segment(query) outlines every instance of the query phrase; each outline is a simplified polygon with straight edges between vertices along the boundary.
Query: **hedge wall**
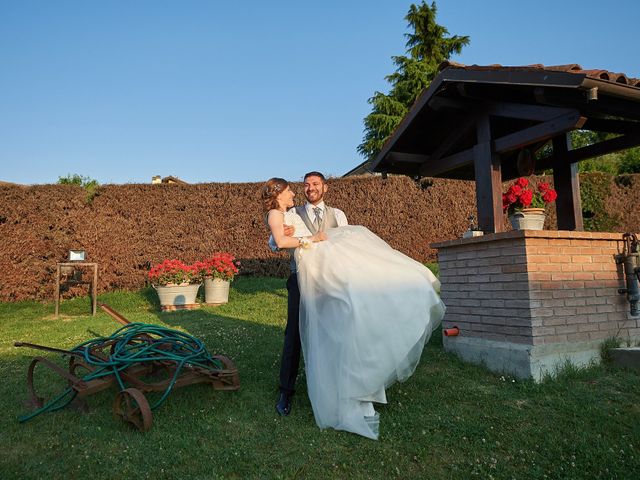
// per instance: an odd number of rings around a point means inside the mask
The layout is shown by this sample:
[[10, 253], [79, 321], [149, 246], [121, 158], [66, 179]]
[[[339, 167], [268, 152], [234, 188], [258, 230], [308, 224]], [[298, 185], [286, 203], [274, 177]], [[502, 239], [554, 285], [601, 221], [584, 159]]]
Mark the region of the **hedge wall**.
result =
[[[243, 274], [285, 276], [288, 270], [286, 254], [272, 254], [266, 245], [268, 233], [264, 224], [259, 199], [261, 183], [219, 184], [187, 185], [105, 185], [89, 196], [82, 187], [64, 185], [0, 186], [0, 301], [31, 299], [51, 299], [53, 295], [56, 263], [66, 260], [69, 249], [85, 248], [88, 260], [99, 263], [99, 290], [137, 289], [144, 285], [149, 265], [172, 257], [191, 262], [205, 257], [216, 251], [230, 251], [243, 261]], [[397, 249], [420, 261], [433, 261], [437, 253], [428, 246], [432, 242], [459, 237], [467, 228], [469, 215], [475, 212], [474, 182], [433, 179], [416, 182], [404, 177], [391, 177], [384, 181], [379, 178], [355, 178], [331, 180], [326, 202], [345, 211], [350, 223], [365, 225]], [[615, 181], [610, 177], [604, 184], [610, 188], [595, 215], [614, 219], [615, 231], [640, 231], [639, 216], [635, 213], [640, 203], [639, 176], [628, 176]], [[303, 199], [301, 184], [294, 184], [300, 203]], [[554, 228], [554, 215], [550, 215], [548, 228]], [[589, 176], [582, 176], [583, 187], [589, 184]]]

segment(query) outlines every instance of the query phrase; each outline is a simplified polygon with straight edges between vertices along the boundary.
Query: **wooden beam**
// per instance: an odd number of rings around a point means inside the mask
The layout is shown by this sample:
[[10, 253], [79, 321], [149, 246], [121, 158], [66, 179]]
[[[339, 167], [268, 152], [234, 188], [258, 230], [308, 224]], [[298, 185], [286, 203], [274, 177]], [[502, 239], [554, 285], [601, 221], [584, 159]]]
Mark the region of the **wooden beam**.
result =
[[[558, 135], [574, 128], [580, 128], [586, 120], [575, 110], [569, 114], [561, 116], [547, 122], [501, 137], [493, 142], [493, 153], [501, 154], [516, 150], [522, 147], [546, 141]], [[427, 162], [420, 167], [420, 175], [427, 176], [436, 176], [474, 161], [474, 149], [470, 148], [452, 155]]]
[[438, 159], [437, 161], [424, 163], [420, 168], [420, 176], [437, 176], [465, 165], [470, 164], [474, 161], [474, 156], [473, 149], [471, 148], [460, 152], [456, 153], [446, 157]]
[[429, 155], [420, 154], [416, 154], [397, 152], [391, 152], [387, 154], [385, 160], [389, 163], [393, 163], [397, 162], [406, 163], [416, 163], [421, 164], [429, 161], [430, 157]]
[[470, 112], [460, 124], [454, 130], [450, 132], [446, 139], [443, 140], [432, 154], [431, 159], [432, 163], [436, 161], [446, 154], [466, 135], [473, 129], [475, 128], [479, 117], [478, 112]]
[[550, 139], [562, 133], [582, 127], [587, 120], [576, 110], [572, 110], [571, 113], [562, 115], [546, 122], [536, 125], [502, 137], [494, 141], [494, 151], [499, 154], [519, 149], [529, 145]]
[[562, 108], [549, 106], [499, 102], [492, 102], [489, 106], [489, 115], [502, 117], [540, 121], [547, 121], [563, 115], [571, 114], [575, 110], [568, 108]]
[[553, 156], [559, 161], [566, 163], [575, 163], [586, 159], [595, 157], [638, 146], [640, 146], [640, 133], [621, 136], [600, 142], [574, 150], [565, 151], [561, 150], [556, 153], [555, 147]]
[[553, 170], [554, 186], [558, 196], [556, 200], [556, 206], [558, 230], [576, 230], [580, 231], [584, 230], [580, 196], [580, 189], [577, 163], [570, 164], [557, 159], [569, 153], [571, 146], [571, 139], [569, 133], [566, 133], [553, 139], [554, 158], [557, 160], [553, 163]]
[[492, 152], [491, 133], [489, 115], [484, 113], [477, 121], [477, 137], [478, 143], [473, 148], [478, 220], [479, 228], [487, 233], [499, 232], [504, 230], [504, 224], [502, 210], [502, 186], [501, 169], [499, 156]]
[[464, 111], [469, 109], [470, 103], [444, 97], [438, 96], [433, 96], [427, 103], [430, 108], [435, 111], [439, 111], [443, 109], [451, 109]]
[[621, 120], [595, 118], [588, 118], [582, 128], [585, 130], [624, 134], [636, 133], [640, 133], [640, 122]]

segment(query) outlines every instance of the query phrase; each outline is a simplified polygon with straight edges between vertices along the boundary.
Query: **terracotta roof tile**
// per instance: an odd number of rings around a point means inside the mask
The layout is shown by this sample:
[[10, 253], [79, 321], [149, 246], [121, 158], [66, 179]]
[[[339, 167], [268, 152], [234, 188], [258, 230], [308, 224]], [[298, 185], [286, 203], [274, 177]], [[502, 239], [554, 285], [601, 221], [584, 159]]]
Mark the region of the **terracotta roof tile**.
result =
[[587, 75], [587, 77], [599, 79], [640, 88], [640, 79], [629, 77], [623, 73], [615, 73], [607, 70], [599, 69], [584, 69], [578, 64], [573, 64], [550, 66], [546, 66], [542, 64], [536, 64], [520, 66], [505, 66], [497, 64], [483, 66], [477, 65], [466, 65], [451, 61], [445, 61], [440, 65], [439, 69], [452, 68], [468, 70], [520, 70], [531, 71], [538, 70], [557, 71]]

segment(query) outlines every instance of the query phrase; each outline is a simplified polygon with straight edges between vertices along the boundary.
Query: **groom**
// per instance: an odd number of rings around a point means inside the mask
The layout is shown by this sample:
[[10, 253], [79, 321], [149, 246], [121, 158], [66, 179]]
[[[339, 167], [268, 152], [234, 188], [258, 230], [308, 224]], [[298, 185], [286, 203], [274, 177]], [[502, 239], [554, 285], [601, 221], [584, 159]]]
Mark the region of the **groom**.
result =
[[[287, 322], [285, 333], [285, 339], [282, 353], [279, 384], [280, 388], [280, 396], [276, 406], [276, 411], [283, 416], [289, 415], [291, 408], [291, 399], [295, 390], [295, 384], [299, 366], [301, 347], [299, 328], [299, 314], [300, 294], [297, 277], [297, 270], [294, 258], [292, 254], [291, 263], [291, 273], [287, 281], [288, 299]], [[322, 173], [315, 171], [307, 173], [304, 177], [304, 192], [307, 202], [304, 206], [295, 207], [295, 212], [302, 220], [311, 234], [330, 228], [340, 227], [348, 225], [346, 215], [341, 210], [327, 206], [324, 202], [324, 196], [328, 189], [325, 177]], [[295, 235], [293, 227], [285, 227], [285, 234], [289, 236]], [[270, 247], [275, 250], [274, 245], [270, 239]]]

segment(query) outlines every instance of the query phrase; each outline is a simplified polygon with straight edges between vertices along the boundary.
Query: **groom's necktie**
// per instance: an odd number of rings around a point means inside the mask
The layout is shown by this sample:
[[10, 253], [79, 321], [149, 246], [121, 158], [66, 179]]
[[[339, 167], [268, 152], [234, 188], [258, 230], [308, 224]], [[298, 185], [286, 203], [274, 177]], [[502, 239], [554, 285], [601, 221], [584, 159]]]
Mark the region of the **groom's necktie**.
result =
[[314, 225], [318, 231], [319, 230], [321, 225], [322, 219], [321, 212], [322, 214], [322, 209], [319, 207], [314, 207], [313, 210], [315, 215], [314, 224]]

